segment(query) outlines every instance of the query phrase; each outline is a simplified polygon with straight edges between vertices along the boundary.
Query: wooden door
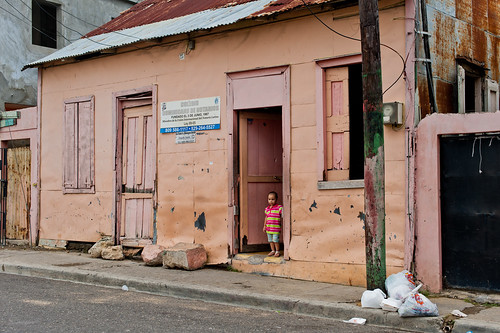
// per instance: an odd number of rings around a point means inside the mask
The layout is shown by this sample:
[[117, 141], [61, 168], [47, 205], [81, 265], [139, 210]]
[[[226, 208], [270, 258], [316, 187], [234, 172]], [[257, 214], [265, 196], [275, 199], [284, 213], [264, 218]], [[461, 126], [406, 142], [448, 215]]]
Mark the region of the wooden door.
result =
[[10, 148], [7, 151], [7, 197], [6, 220], [6, 238], [14, 240], [28, 240], [29, 234], [29, 212], [31, 205], [30, 201], [31, 197], [30, 187], [31, 179], [31, 151], [29, 146], [24, 147]]
[[281, 114], [241, 112], [239, 117], [240, 133], [239, 139], [240, 143], [240, 173], [241, 177], [240, 196], [240, 247], [243, 252], [260, 251], [268, 248], [267, 235], [262, 231], [265, 217], [264, 212], [267, 203], [267, 194], [271, 191], [276, 191], [279, 196], [278, 203], [282, 203], [282, 135]]
[[349, 179], [349, 105], [349, 99], [348, 80], [349, 76], [348, 67], [335, 67], [326, 70], [326, 124], [327, 180], [344, 180]]
[[121, 243], [125, 245], [141, 245], [148, 244], [153, 235], [153, 205], [154, 179], [156, 170], [155, 143], [156, 145], [155, 126], [153, 119], [152, 104], [140, 105], [144, 103], [131, 103], [129, 107], [124, 102], [122, 137], [121, 147], [122, 151], [122, 168], [121, 176], [122, 180], [121, 203], [121, 224], [120, 229]]

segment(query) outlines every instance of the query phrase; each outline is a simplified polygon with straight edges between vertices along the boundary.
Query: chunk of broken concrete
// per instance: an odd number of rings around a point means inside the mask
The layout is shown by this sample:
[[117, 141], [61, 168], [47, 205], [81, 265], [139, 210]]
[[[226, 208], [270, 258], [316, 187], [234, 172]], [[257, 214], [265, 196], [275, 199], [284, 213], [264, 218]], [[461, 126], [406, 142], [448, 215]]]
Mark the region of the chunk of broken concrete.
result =
[[103, 259], [110, 260], [122, 260], [125, 258], [123, 253], [123, 249], [121, 245], [116, 245], [118, 246], [113, 246], [104, 248], [102, 251], [101, 255]]
[[165, 247], [160, 245], [146, 245], [143, 249], [141, 255], [142, 259], [147, 266], [159, 266], [163, 264], [163, 252], [165, 249]]
[[207, 254], [205, 249], [202, 244], [178, 243], [173, 247], [167, 248], [163, 253], [163, 268], [181, 268], [187, 270], [195, 270], [201, 268], [206, 264], [207, 260]]
[[141, 248], [137, 248], [125, 247], [123, 249], [123, 253], [125, 257], [125, 258], [129, 259], [133, 259], [141, 252]]
[[102, 253], [102, 250], [107, 247], [113, 246], [114, 244], [113, 238], [110, 236], [104, 236], [91, 247], [88, 251], [88, 252], [92, 258], [100, 258]]

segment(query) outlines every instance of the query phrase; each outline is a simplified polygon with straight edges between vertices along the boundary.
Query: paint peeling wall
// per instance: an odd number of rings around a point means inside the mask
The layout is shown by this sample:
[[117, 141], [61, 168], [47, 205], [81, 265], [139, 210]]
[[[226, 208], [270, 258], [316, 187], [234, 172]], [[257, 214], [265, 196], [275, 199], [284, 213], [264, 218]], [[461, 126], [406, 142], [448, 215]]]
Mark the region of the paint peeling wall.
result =
[[[415, 191], [415, 267], [417, 277], [432, 291], [439, 292], [443, 286], [441, 247], [441, 222], [439, 194], [439, 135], [498, 131], [498, 114], [480, 113], [445, 115], [434, 114], [430, 116], [429, 98], [425, 71], [422, 65], [417, 65], [417, 99], [420, 110], [419, 116], [423, 119], [416, 131], [415, 177], [414, 181]], [[500, 82], [500, 37], [500, 23], [499, 19], [500, 2], [481, 0], [477, 1], [453, 0], [440, 1], [436, 0], [428, 0], [427, 4], [430, 38], [431, 55], [438, 113], [457, 113], [457, 58], [463, 59], [486, 69], [486, 78]], [[424, 58], [421, 38], [417, 38], [417, 58]], [[417, 26], [421, 17], [418, 13]]]
[[[500, 2], [483, 0], [476, 1], [456, 0], [430, 0], [424, 1], [427, 5], [427, 13], [431, 37], [429, 38], [433, 73], [437, 103], [437, 108], [440, 113], [456, 113], [457, 109], [456, 58], [462, 58], [488, 69], [487, 77], [499, 82], [500, 78], [500, 20]], [[422, 63], [417, 66], [418, 72], [418, 92], [420, 100], [420, 115], [422, 119], [430, 113], [430, 105], [425, 70]], [[425, 58], [421, 38], [417, 37], [416, 41], [418, 48], [417, 58]], [[417, 19], [422, 16], [419, 12]], [[420, 18], [420, 30], [422, 30]]]
[[[290, 258], [296, 265], [275, 274], [334, 282], [360, 285], [364, 284], [364, 270], [363, 189], [318, 190], [316, 158], [316, 110], [315, 60], [361, 53], [359, 42], [345, 40], [327, 30], [313, 18], [306, 17], [282, 22], [201, 37], [194, 37], [197, 46], [180, 61], [179, 54], [186, 51], [186, 41], [167, 43], [157, 47], [43, 69], [42, 113], [41, 220], [40, 238], [88, 241], [96, 241], [102, 233], [111, 234], [113, 229], [113, 172], [112, 93], [155, 84], [158, 88], [158, 103], [170, 101], [216, 96], [221, 96], [221, 130], [196, 132], [196, 143], [175, 144], [175, 134], [161, 134], [157, 123], [157, 199], [156, 226], [157, 243], [166, 246], [181, 242], [200, 242], [208, 249], [209, 263], [228, 262], [229, 230], [233, 224], [228, 219], [228, 158], [226, 111], [226, 73], [251, 69], [290, 65], [291, 128], [285, 130], [290, 134], [291, 150], [291, 212], [291, 229]], [[95, 95], [95, 181], [96, 194], [62, 194], [61, 183], [63, 100], [68, 97]], [[385, 126], [386, 157], [387, 261], [390, 272], [403, 268], [405, 217], [404, 132]], [[403, 7], [398, 2], [382, 1], [380, 18], [382, 41], [404, 54], [405, 36]], [[356, 7], [319, 15], [337, 30], [352, 36], [359, 36], [359, 20]], [[384, 90], [396, 80], [403, 68], [398, 56], [388, 49], [382, 49], [383, 84]], [[405, 101], [405, 83], [400, 79], [384, 96], [385, 101]], [[269, 266], [269, 274], [277, 268]]]

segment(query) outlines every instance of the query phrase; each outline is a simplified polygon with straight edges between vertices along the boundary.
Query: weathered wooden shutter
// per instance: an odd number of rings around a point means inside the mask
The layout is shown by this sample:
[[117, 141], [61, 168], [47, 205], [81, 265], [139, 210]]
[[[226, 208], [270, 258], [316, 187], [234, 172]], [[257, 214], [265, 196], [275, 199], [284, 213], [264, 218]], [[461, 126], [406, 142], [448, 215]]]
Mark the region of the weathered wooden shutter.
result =
[[77, 124], [77, 115], [78, 103], [66, 103], [64, 113], [64, 144], [63, 163], [64, 167], [63, 176], [63, 189], [77, 189], [77, 138], [76, 134]]
[[93, 176], [93, 110], [92, 101], [78, 102], [78, 152], [77, 156], [78, 164], [78, 175], [77, 179], [78, 183], [78, 188], [83, 189], [91, 189], [94, 183]]
[[64, 120], [64, 143], [63, 162], [64, 166], [63, 177], [63, 188], [66, 193], [88, 193], [94, 191], [94, 96], [69, 99], [65, 101]]
[[349, 179], [349, 143], [350, 139], [349, 126], [349, 107], [348, 103], [349, 99], [348, 80], [348, 67], [339, 67], [337, 68], [331, 68], [327, 69], [325, 74], [326, 94], [326, 158], [327, 180], [331, 181], [338, 180], [345, 180]]

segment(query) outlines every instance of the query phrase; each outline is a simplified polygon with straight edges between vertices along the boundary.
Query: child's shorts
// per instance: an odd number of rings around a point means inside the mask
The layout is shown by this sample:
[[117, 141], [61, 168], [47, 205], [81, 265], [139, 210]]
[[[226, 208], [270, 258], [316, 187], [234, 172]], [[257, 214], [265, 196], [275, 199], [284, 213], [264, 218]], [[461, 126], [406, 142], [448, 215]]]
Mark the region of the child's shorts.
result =
[[279, 234], [273, 234], [267, 233], [268, 241], [270, 244], [271, 242], [278, 243], [279, 241]]

